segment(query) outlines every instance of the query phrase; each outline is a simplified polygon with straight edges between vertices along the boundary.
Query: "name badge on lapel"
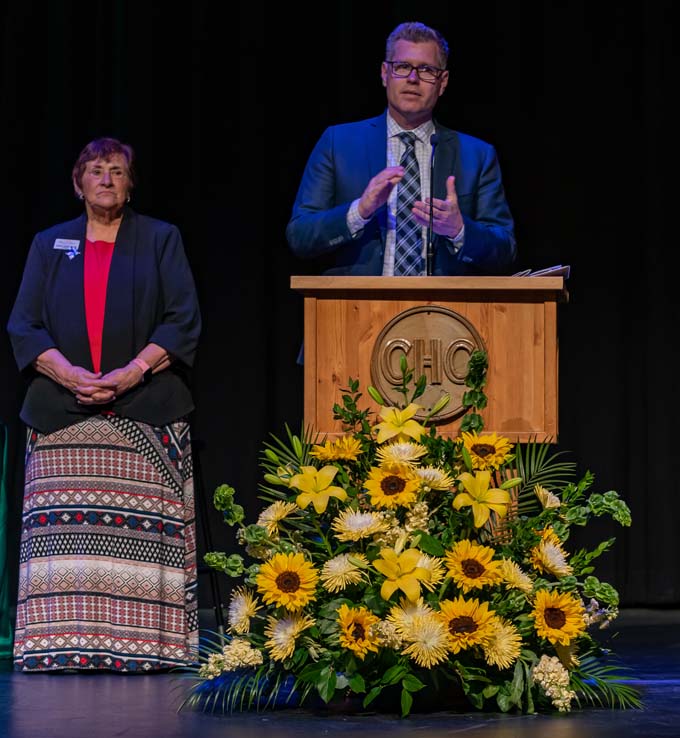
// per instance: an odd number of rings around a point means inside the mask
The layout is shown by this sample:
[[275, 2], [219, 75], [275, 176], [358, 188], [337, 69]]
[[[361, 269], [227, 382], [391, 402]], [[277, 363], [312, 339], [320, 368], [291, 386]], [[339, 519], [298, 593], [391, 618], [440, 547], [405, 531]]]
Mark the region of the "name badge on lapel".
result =
[[79, 254], [79, 249], [80, 241], [78, 240], [57, 238], [55, 240], [53, 248], [57, 250], [61, 250], [66, 251], [67, 257], [71, 260]]

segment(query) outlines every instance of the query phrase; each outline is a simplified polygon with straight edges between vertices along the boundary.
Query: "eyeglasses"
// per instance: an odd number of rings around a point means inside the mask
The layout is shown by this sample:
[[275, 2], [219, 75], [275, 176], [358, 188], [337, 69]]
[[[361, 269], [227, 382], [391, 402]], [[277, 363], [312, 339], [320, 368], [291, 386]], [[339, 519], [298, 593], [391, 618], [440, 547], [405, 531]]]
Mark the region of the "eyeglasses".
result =
[[399, 78], [408, 78], [414, 69], [418, 77], [421, 81], [432, 83], [437, 81], [445, 70], [443, 69], [428, 65], [421, 65], [416, 67], [408, 62], [402, 61], [387, 61], [386, 59], [385, 63], [391, 65], [391, 71], [393, 76]]

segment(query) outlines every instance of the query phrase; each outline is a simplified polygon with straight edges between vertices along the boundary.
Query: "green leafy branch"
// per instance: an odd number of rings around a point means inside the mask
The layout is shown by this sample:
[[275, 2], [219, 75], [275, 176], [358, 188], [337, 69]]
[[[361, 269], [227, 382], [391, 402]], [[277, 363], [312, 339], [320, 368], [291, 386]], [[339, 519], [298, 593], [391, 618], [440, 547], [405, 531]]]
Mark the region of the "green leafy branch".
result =
[[468, 365], [468, 370], [465, 381], [466, 386], [470, 388], [463, 395], [462, 404], [467, 413], [461, 423], [461, 432], [482, 432], [484, 424], [479, 411], [486, 408], [488, 400], [484, 390], [487, 381], [488, 357], [485, 351], [476, 350], [471, 353]]

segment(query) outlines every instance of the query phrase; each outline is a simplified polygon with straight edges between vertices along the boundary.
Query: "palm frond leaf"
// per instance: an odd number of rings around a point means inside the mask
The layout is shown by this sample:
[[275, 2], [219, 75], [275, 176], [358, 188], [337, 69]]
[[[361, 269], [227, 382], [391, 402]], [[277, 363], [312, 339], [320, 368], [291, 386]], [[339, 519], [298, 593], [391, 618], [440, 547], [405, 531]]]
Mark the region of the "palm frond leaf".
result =
[[296, 468], [309, 462], [309, 453], [313, 445], [322, 442], [321, 436], [309, 426], [303, 426], [299, 435], [295, 435], [286, 423], [285, 428], [286, 437], [284, 438], [270, 432], [270, 440], [263, 442], [263, 451], [261, 458], [263, 468], [275, 471], [278, 466], [285, 466], [289, 464]]
[[575, 462], [562, 460], [567, 451], [555, 451], [550, 439], [539, 442], [533, 439], [524, 444], [516, 444], [514, 458], [506, 470], [506, 474], [510, 477], [521, 477], [524, 483], [516, 489], [518, 513], [525, 514], [540, 510], [540, 505], [534, 493], [534, 487], [538, 484], [550, 490], [559, 489], [573, 481], [577, 466]]
[[632, 681], [624, 675], [629, 670], [627, 666], [599, 661], [591, 656], [581, 658], [579, 666], [572, 674], [572, 685], [578, 695], [576, 699], [579, 706], [586, 704], [593, 706], [626, 709], [638, 709], [642, 707], [642, 700], [639, 691], [628, 682]]

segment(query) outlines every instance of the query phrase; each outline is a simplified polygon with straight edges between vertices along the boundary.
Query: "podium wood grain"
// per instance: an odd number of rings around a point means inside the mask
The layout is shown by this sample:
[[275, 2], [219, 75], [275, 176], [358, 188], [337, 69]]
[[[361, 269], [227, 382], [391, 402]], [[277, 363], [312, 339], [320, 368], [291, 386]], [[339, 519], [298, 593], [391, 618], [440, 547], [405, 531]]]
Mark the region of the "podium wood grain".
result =
[[[415, 307], [434, 305], [449, 309], [470, 321], [485, 343], [489, 360], [486, 391], [489, 406], [482, 412], [486, 432], [497, 432], [516, 442], [532, 438], [558, 440], [558, 353], [557, 306], [569, 298], [561, 277], [322, 277], [292, 276], [290, 287], [304, 295], [304, 423], [321, 434], [333, 438], [342, 434], [342, 425], [333, 419], [332, 406], [341, 400], [341, 389], [346, 388], [350, 377], [359, 380], [363, 394], [360, 403], [376, 413], [381, 409], [368, 395], [366, 388], [371, 382], [371, 358], [376, 340], [387, 323], [405, 311]], [[462, 416], [438, 424], [438, 431], [445, 437], [457, 436]]]

